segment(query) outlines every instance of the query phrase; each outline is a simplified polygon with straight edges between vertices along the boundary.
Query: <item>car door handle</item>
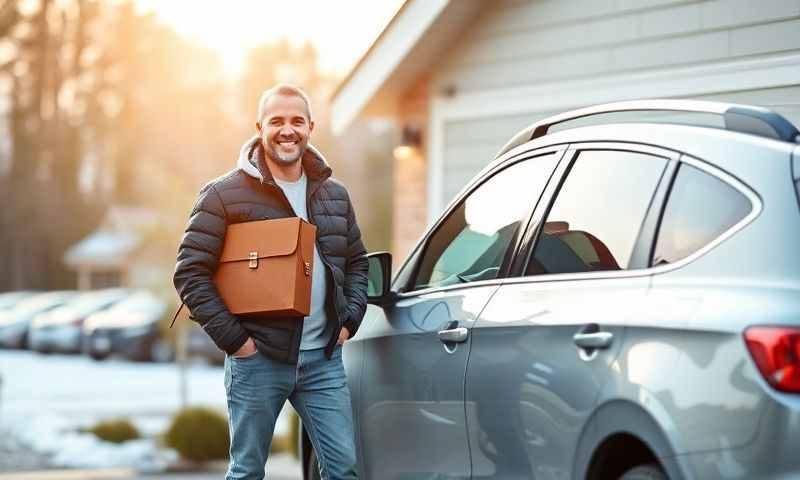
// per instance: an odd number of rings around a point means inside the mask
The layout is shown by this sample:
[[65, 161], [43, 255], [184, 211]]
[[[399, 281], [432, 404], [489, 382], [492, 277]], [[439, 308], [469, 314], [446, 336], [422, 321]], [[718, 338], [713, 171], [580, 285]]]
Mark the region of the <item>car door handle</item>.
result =
[[597, 332], [593, 333], [576, 333], [573, 337], [574, 342], [578, 347], [588, 349], [602, 349], [607, 348], [612, 344], [613, 338], [613, 334], [609, 332]]
[[461, 343], [465, 342], [468, 338], [469, 332], [467, 328], [463, 327], [449, 329], [438, 331], [438, 336], [441, 341], [447, 343]]

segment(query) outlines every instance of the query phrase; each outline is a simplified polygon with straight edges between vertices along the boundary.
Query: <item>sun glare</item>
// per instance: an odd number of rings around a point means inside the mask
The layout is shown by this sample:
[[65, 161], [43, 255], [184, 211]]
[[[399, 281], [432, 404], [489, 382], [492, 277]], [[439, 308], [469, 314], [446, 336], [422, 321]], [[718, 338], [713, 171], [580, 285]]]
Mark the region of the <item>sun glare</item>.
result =
[[190, 2], [155, 0], [136, 0], [139, 12], [152, 11], [160, 21], [200, 44], [219, 51], [228, 75], [234, 75], [240, 71], [248, 48], [285, 37], [295, 46], [310, 41], [318, 51], [321, 69], [330, 73], [342, 74], [347, 72], [365, 51], [405, 0], [341, 0], [334, 2], [323, 0], [296, 0], [290, 3], [273, 0], [231, 0], [224, 2], [201, 0]]

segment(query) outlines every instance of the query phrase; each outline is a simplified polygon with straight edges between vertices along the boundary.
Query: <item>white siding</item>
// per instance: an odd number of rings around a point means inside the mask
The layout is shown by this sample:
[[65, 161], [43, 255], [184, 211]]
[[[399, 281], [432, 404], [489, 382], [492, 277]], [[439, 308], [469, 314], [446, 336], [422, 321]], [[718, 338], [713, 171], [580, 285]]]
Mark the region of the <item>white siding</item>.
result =
[[[800, 0], [506, 0], [499, 2], [487, 2], [487, 9], [448, 52], [432, 75], [432, 92], [455, 92], [456, 97], [514, 88], [558, 85], [561, 81], [590, 80], [703, 65], [723, 64], [746, 59], [800, 53]], [[553, 112], [534, 112], [510, 116], [487, 116], [473, 120], [430, 118], [442, 122], [441, 162], [442, 169], [441, 199], [430, 204], [434, 209], [446, 204], [516, 131]], [[799, 71], [797, 86], [708, 95], [704, 98], [770, 106], [800, 126], [800, 75]]]
[[[443, 192], [445, 203], [455, 196], [471, 178], [493, 158], [495, 153], [517, 132], [535, 122], [559, 112], [538, 113], [532, 114], [493, 117], [474, 120], [448, 121], [445, 125], [444, 179]], [[705, 95], [694, 97], [700, 99], [736, 103], [761, 105], [779, 113], [796, 125], [800, 127], [800, 85], [797, 86], [733, 92], [721, 94]]]
[[450, 147], [445, 149], [445, 158], [454, 160], [445, 163], [443, 175], [444, 181], [444, 194], [446, 199], [452, 199], [469, 180], [477, 172], [487, 163], [487, 159], [491, 159], [497, 151], [496, 145], [492, 143], [480, 142], [472, 142]]
[[724, 93], [724, 94], [705, 95], [697, 97], [701, 99], [736, 103], [753, 104], [766, 107], [782, 115], [795, 125], [800, 127], [800, 83], [796, 86]]
[[663, 65], [688, 65], [711, 61], [723, 61], [750, 55], [800, 50], [800, 3], [796, 0], [766, 0], [650, 1], [547, 0], [487, 8], [459, 43], [444, 59], [435, 81], [436, 86], [454, 86], [459, 91], [522, 85], [539, 81], [635, 71]]
[[519, 115], [485, 118], [474, 120], [450, 121], [445, 124], [444, 178], [443, 193], [446, 202], [453, 198], [473, 176], [491, 160], [497, 152], [511, 137], [516, 132], [538, 120], [547, 117], [551, 113], [539, 113], [535, 115]]

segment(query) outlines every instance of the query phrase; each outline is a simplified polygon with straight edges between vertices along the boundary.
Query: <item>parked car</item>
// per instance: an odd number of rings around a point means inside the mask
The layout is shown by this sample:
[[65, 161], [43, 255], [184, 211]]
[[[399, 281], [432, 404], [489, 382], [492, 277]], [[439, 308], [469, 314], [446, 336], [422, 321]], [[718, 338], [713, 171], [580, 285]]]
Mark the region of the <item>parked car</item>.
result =
[[10, 291], [0, 293], [0, 311], [8, 310], [16, 306], [20, 302], [24, 299], [30, 297], [36, 293], [32, 291]]
[[171, 349], [161, 341], [159, 323], [166, 312], [167, 304], [148, 291], [139, 291], [106, 310], [93, 314], [86, 319], [83, 326], [83, 351], [96, 360], [101, 360], [112, 354], [119, 354], [131, 360], [146, 361], [165, 361], [170, 359], [172, 355]]
[[79, 353], [81, 349], [83, 324], [86, 318], [90, 315], [108, 308], [130, 294], [130, 289], [114, 288], [83, 292], [60, 307], [39, 314], [33, 319], [29, 335], [29, 348], [41, 352]]
[[7, 348], [26, 348], [28, 344], [28, 338], [31, 321], [37, 315], [63, 305], [77, 294], [73, 291], [53, 291], [49, 292], [38, 293], [25, 298], [16, 303], [11, 309], [0, 311], [0, 346]]
[[196, 322], [191, 322], [187, 336], [187, 356], [192, 357], [205, 359], [211, 364], [220, 366], [224, 364], [225, 353], [219, 349], [208, 334]]
[[[388, 253], [370, 254], [370, 304], [358, 334], [344, 346], [344, 360], [352, 397], [362, 478], [399, 479], [459, 478], [636, 479], [800, 478], [800, 209], [800, 133], [788, 120], [763, 108], [716, 103], [672, 100], [624, 102], [573, 111], [538, 122], [516, 135], [494, 160], [447, 206], [391, 280]], [[314, 475], [316, 462], [305, 431], [302, 440], [306, 479]], [[638, 120], [629, 116], [661, 111], [672, 116]], [[626, 122], [613, 120], [620, 113], [628, 115]]]

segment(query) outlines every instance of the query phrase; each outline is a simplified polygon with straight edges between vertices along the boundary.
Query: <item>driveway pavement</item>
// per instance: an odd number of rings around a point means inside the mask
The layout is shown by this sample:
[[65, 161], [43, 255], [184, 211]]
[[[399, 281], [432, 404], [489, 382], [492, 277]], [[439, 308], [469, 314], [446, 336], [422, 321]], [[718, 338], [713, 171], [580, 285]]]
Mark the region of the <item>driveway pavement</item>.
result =
[[[46, 470], [0, 474], [0, 480], [223, 480], [225, 471], [225, 462], [213, 465], [207, 471], [199, 472], [142, 474], [130, 468]], [[270, 480], [302, 480], [300, 464], [288, 454], [281, 454], [272, 456], [267, 464], [266, 473], [266, 478]]]
[[[97, 362], [82, 356], [58, 355], [42, 355], [25, 351], [0, 350], [0, 480], [96, 480], [223, 479], [225, 463], [213, 470], [200, 472], [142, 474], [135, 469], [174, 462], [157, 447], [155, 438], [167, 429], [170, 419], [183, 403], [206, 406], [225, 412], [225, 397], [222, 368], [199, 363], [190, 365], [183, 373], [176, 365], [131, 363], [115, 359]], [[144, 445], [134, 454], [122, 447], [114, 448], [86, 434], [78, 434], [78, 428], [90, 426], [101, 420], [120, 417], [130, 419], [152, 446]], [[268, 478], [279, 480], [297, 480], [301, 478], [301, 467], [290, 455], [274, 455], [267, 466]], [[288, 422], [281, 419], [276, 427], [276, 434], [288, 433]]]

